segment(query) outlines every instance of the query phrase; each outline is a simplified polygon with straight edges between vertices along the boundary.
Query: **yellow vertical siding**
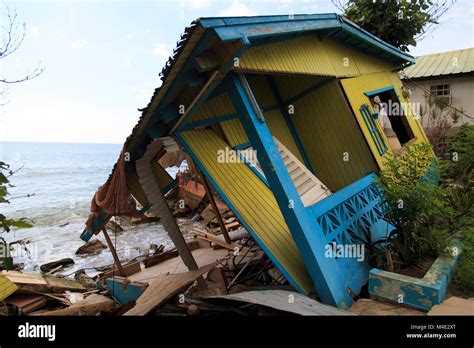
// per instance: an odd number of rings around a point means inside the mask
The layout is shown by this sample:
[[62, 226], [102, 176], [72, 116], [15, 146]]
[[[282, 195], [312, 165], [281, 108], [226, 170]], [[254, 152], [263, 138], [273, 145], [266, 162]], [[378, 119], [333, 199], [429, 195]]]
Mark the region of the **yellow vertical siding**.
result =
[[[312, 165], [318, 178], [332, 190], [336, 191], [352, 183], [358, 179], [377, 169], [376, 164], [371, 155], [366, 142], [356, 122], [337, 82], [337, 80], [298, 100], [295, 104], [295, 113], [292, 117], [293, 122]], [[344, 161], [344, 153], [348, 153], [350, 161]]]
[[220, 123], [221, 127], [230, 146], [233, 147], [240, 144], [248, 143], [249, 141], [246, 134], [244, 129], [239, 119], [237, 118], [226, 121]]
[[304, 161], [299, 151], [295, 141], [282, 114], [279, 109], [274, 111], [266, 112], [265, 117], [266, 121], [272, 135], [276, 137], [294, 156], [296, 156], [299, 161], [304, 162]]
[[246, 50], [240, 60], [237, 70], [246, 71], [267, 72], [320, 75], [326, 75], [340, 77], [357, 76], [369, 72], [391, 70], [393, 66], [383, 61], [371, 57], [361, 52], [354, 50], [334, 41], [327, 39], [319, 40], [316, 35], [309, 35], [301, 37], [269, 44], [257, 46], [253, 46]]
[[215, 118], [216, 117], [235, 113], [235, 110], [229, 96], [225, 93], [211, 99], [206, 102], [199, 108], [198, 112], [191, 117], [188, 122], [192, 122], [200, 120]]
[[211, 130], [194, 130], [181, 132], [185, 141], [192, 149], [201, 162], [205, 169], [245, 221], [251, 228], [273, 256], [294, 281], [293, 283], [307, 293], [312, 290], [313, 286], [299, 251], [293, 239], [272, 192], [255, 174], [245, 163], [218, 163], [218, 151], [226, 148], [227, 144]]
[[[382, 156], [380, 156], [373, 140], [366, 126], [359, 109], [364, 104], [371, 105], [369, 98], [364, 93], [391, 86], [394, 86], [397, 94], [402, 102], [408, 102], [408, 99], [403, 97], [401, 90], [401, 82], [396, 72], [383, 72], [364, 75], [359, 77], [342, 79], [341, 83], [346, 94], [350, 104], [364, 134], [369, 144], [373, 154], [379, 166], [383, 169], [384, 158], [393, 154], [390, 149]], [[415, 120], [413, 112], [411, 108], [407, 108], [406, 112], [407, 120], [411, 128], [416, 139], [413, 143], [423, 143], [428, 141], [419, 121]], [[381, 132], [387, 144], [388, 142], [384, 133]]]

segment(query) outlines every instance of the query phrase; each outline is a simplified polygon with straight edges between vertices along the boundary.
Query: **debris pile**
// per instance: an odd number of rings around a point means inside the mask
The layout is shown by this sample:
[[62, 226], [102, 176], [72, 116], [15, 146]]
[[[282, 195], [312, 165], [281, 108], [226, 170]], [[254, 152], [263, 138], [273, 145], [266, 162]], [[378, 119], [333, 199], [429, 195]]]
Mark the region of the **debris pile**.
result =
[[[267, 304], [238, 299], [225, 296], [266, 291], [284, 291], [295, 296], [302, 296], [292, 289], [285, 279], [243, 227], [229, 233], [231, 243], [227, 243], [221, 234], [214, 234], [212, 228], [206, 228], [203, 223], [200, 228], [194, 227], [189, 231], [195, 238], [187, 243], [199, 267], [193, 271], [187, 270], [176, 249], [166, 250], [163, 245], [151, 245], [149, 253], [141, 258], [121, 264], [122, 276], [117, 267], [111, 266], [97, 269], [101, 272], [92, 278], [83, 269], [74, 273], [74, 280], [48, 274], [59, 267], [70, 265], [73, 260], [69, 259], [58, 260], [42, 266], [43, 274], [29, 274], [12, 271], [3, 271], [0, 275], [0, 300], [4, 304], [1, 308], [0, 315], [25, 315], [44, 316], [67, 315], [157, 315], [165, 316], [174, 315], [218, 315], [222, 313], [230, 313], [240, 315], [257, 315], [281, 309], [283, 305], [273, 305], [274, 309], [269, 309]], [[326, 306], [304, 296], [308, 301], [312, 301], [322, 308]]]

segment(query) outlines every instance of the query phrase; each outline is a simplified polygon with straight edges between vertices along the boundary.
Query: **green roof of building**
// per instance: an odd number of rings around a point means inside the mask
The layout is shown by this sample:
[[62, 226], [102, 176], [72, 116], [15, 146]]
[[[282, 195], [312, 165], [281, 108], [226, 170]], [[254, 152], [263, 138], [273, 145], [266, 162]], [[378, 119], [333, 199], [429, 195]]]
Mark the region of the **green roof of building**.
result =
[[468, 48], [464, 49], [432, 54], [416, 57], [416, 64], [410, 66], [403, 70], [402, 78], [420, 78], [458, 74], [469, 73], [474, 71], [474, 48]]

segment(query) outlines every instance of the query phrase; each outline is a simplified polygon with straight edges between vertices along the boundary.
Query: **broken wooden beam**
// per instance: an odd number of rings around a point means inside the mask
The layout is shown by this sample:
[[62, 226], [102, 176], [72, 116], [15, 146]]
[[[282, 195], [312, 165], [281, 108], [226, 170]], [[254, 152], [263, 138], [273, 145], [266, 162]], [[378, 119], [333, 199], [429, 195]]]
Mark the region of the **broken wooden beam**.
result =
[[191, 229], [190, 232], [196, 236], [196, 237], [218, 245], [220, 246], [238, 253], [238, 254], [242, 253], [246, 254], [250, 252], [250, 248], [244, 246], [240, 244], [234, 243], [228, 243], [223, 240], [217, 236], [216, 236], [212, 234], [203, 232], [195, 229]]
[[184, 288], [190, 285], [200, 277], [214, 268], [219, 263], [215, 262], [190, 272], [174, 274], [166, 274], [160, 275], [151, 281], [150, 282], [148, 287], [138, 299], [134, 307], [125, 313], [126, 316], [131, 316], [146, 315], [176, 294]]
[[[123, 265], [122, 266], [122, 270], [125, 276], [126, 277], [139, 272], [141, 271], [140, 261], [136, 260]], [[103, 278], [108, 278], [114, 276], [119, 275], [118, 269], [116, 267], [103, 273]]]
[[1, 276], [5, 277], [12, 282], [18, 287], [18, 291], [28, 291], [28, 290], [40, 292], [53, 293], [62, 293], [66, 291], [81, 292], [87, 291], [86, 287], [78, 282], [61, 278], [44, 275], [22, 273], [15, 271], [2, 271]]
[[75, 316], [79, 315], [92, 316], [96, 315], [100, 313], [107, 313], [111, 312], [115, 309], [116, 305], [114, 301], [107, 297], [100, 295], [96, 294], [92, 294], [84, 299], [66, 308], [52, 311], [47, 311], [39, 313], [32, 313], [32, 315], [37, 316]]

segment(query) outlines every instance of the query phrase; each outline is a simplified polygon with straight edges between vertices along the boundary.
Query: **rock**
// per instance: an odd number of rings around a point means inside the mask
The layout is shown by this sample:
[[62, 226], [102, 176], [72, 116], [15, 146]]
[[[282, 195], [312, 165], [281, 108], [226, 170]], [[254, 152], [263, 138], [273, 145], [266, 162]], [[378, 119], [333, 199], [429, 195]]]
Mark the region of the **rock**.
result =
[[44, 273], [50, 272], [51, 271], [55, 269], [59, 270], [60, 269], [74, 264], [74, 260], [70, 258], [64, 258], [59, 260], [47, 263], [40, 266], [40, 270]]
[[76, 253], [74, 253], [78, 255], [87, 254], [96, 254], [100, 253], [103, 249], [108, 248], [99, 240], [97, 238], [86, 243], [77, 249]]
[[194, 304], [190, 304], [187, 308], [187, 313], [188, 315], [193, 316], [199, 315], [200, 311], [199, 307], [198, 306]]
[[91, 288], [95, 288], [97, 287], [97, 283], [90, 277], [86, 274], [84, 270], [81, 269], [76, 272], [73, 278], [84, 286], [89, 289]]
[[155, 244], [151, 244], [149, 248], [149, 249], [152, 253], [152, 255], [156, 255], [163, 252], [165, 247], [165, 246], [161, 244], [159, 245]]

